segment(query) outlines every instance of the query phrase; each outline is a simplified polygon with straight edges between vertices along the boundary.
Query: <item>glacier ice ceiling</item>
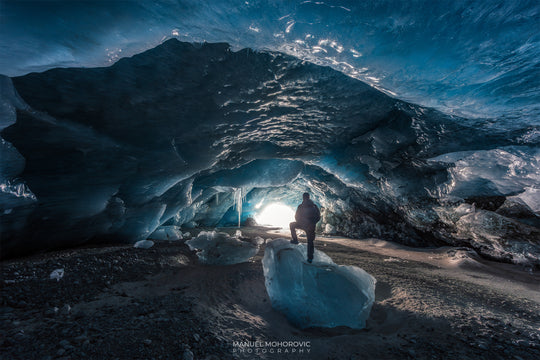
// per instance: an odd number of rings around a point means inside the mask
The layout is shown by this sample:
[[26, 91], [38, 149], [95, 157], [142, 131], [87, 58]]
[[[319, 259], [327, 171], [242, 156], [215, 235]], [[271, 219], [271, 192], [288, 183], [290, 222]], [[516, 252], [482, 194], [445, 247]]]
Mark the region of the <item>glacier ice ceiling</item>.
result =
[[295, 208], [306, 190], [323, 209], [321, 228], [352, 237], [376, 237], [413, 245], [464, 245], [497, 260], [540, 266], [540, 162], [538, 111], [538, 35], [534, 27], [540, 8], [535, 2], [331, 2], [180, 2], [7, 2], [2, 4], [2, 31], [0, 65], [6, 76], [0, 77], [0, 223], [2, 234], [2, 257], [30, 251], [100, 241], [136, 241], [148, 238], [159, 226], [177, 225], [182, 227], [235, 225], [275, 202]]
[[537, 29], [540, 18], [540, 4], [534, 0], [457, 0], [440, 0], [294, 1], [236, 0], [203, 2], [195, 0], [141, 1], [40, 1], [3, 1], [0, 10], [0, 49], [0, 73], [11, 76], [62, 66], [103, 66], [112, 64], [120, 58], [144, 51], [171, 37], [190, 42], [228, 42], [236, 50], [243, 48], [279, 51], [319, 64], [330, 66], [403, 100], [440, 109], [447, 113], [471, 117], [506, 119], [504, 127], [521, 121], [538, 123], [540, 84], [540, 34]]

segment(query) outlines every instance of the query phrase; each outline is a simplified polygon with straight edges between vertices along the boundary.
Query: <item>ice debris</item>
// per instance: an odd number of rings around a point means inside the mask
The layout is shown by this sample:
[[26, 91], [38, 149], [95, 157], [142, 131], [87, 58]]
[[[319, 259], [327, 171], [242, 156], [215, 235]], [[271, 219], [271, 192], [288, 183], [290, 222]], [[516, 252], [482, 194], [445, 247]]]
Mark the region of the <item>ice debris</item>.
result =
[[337, 265], [323, 252], [316, 249], [312, 265], [306, 262], [307, 246], [303, 244], [292, 245], [287, 239], [276, 239], [267, 243], [263, 261], [263, 266], [266, 288], [274, 308], [286, 315], [290, 322], [301, 328], [316, 327], [329, 327], [346, 326], [357, 329], [364, 328], [375, 298], [375, 289], [376, 279], [362, 269], [354, 266]]
[[154, 242], [149, 240], [141, 240], [139, 241], [138, 241], [132, 246], [136, 248], [146, 249], [151, 248], [154, 244]]
[[156, 229], [148, 238], [148, 239], [157, 240], [167, 240], [171, 241], [182, 240], [183, 238], [182, 232], [178, 226], [170, 225], [172, 226], [161, 226]]
[[[201, 263], [211, 265], [228, 265], [246, 262], [252, 257], [256, 255], [259, 249], [260, 243], [257, 239], [253, 242], [240, 240], [240, 236], [231, 236], [224, 232], [208, 231], [201, 231], [198, 236], [186, 242], [191, 250], [198, 250], [197, 255]], [[238, 230], [237, 235], [242, 235]]]
[[50, 279], [52, 280], [56, 279], [58, 282], [62, 277], [63, 279], [64, 273], [64, 269], [62, 268], [58, 269], [56, 269], [52, 271], [50, 275]]
[[256, 237], [251, 241], [255, 244], [259, 246], [263, 244], [264, 242], [265, 244], [265, 240], [262, 237], [258, 236]]

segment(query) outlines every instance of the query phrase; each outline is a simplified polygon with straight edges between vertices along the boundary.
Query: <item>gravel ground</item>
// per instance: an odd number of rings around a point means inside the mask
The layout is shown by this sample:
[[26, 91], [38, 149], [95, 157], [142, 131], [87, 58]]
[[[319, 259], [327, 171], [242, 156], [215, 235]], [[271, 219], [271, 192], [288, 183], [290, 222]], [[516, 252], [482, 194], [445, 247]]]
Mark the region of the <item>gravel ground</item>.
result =
[[[519, 277], [507, 291], [500, 284], [508, 279], [500, 275], [500, 270], [490, 272], [490, 262], [482, 262], [480, 270], [441, 267], [404, 256], [415, 251], [404, 249], [400, 254], [387, 249], [394, 256], [353, 245], [342, 239], [318, 238], [316, 245], [337, 263], [362, 267], [377, 279], [376, 299], [366, 330], [353, 330], [345, 328], [299, 330], [290, 325], [283, 315], [273, 310], [265, 290], [261, 263], [264, 247], [250, 262], [229, 266], [206, 266], [198, 264], [196, 257], [183, 242], [163, 241], [146, 250], [124, 245], [81, 248], [47, 253], [2, 262], [0, 324], [0, 359], [298, 359], [540, 359], [540, 308], [538, 275], [511, 268]], [[309, 343], [304, 353], [280, 352], [270, 347], [256, 353], [239, 351], [234, 341], [292, 341]], [[245, 236], [277, 237], [281, 235], [255, 228], [243, 230]], [[49, 278], [54, 269], [64, 269], [64, 275], [59, 281]], [[457, 252], [445, 249], [438, 253], [450, 258]]]

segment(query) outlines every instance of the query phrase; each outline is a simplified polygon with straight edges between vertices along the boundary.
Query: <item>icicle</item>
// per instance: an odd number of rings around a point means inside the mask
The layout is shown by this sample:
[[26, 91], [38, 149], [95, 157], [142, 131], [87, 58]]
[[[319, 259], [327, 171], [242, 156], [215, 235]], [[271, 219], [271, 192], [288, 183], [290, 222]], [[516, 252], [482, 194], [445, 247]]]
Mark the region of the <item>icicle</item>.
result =
[[241, 223], [242, 207], [243, 203], [242, 192], [242, 188], [239, 188], [238, 195], [237, 209], [238, 213], [238, 226], [239, 228]]
[[234, 201], [234, 205], [236, 208], [238, 215], [238, 227], [240, 227], [241, 221], [242, 210], [242, 206], [244, 198], [243, 193], [243, 188], [241, 187], [239, 188], [235, 188], [234, 191], [233, 195]]
[[219, 193], [220, 192], [216, 193], [216, 205], [219, 205]]

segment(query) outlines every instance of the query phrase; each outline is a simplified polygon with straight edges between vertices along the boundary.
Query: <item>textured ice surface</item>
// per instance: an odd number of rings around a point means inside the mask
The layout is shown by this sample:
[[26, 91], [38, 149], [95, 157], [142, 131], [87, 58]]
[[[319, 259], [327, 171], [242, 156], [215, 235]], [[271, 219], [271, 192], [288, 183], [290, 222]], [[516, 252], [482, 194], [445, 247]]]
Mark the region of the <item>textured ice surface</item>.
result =
[[[521, 194], [514, 196], [519, 199], [529, 206], [533, 211], [540, 215], [540, 187], [534, 188], [536, 187], [526, 187], [524, 192], [521, 193]], [[514, 197], [509, 197], [510, 200]]]
[[[429, 106], [437, 106], [451, 113], [471, 113], [485, 117], [497, 117], [506, 114], [508, 123], [539, 119], [538, 16], [540, 6], [538, 1], [487, 1], [483, 0], [451, 1], [416, 0], [346, 1], [257, 1], [215, 0], [210, 2], [176, 0], [172, 1], [121, 1], [77, 2], [77, 6], [52, 5], [39, 8], [39, 16], [28, 16], [37, 10], [33, 3], [9, 1], [3, 3], [3, 13], [8, 14], [2, 21], [3, 37], [0, 70], [9, 75], [69, 66], [83, 67], [106, 66], [124, 56], [130, 56], [142, 49], [153, 47], [170, 36], [188, 41], [231, 42], [235, 48], [272, 49], [339, 70], [403, 99]], [[47, 31], [36, 31], [42, 24], [43, 19], [47, 19]], [[95, 24], [115, 31], [94, 31]]]
[[[467, 243], [480, 254], [495, 259], [526, 265], [540, 266], [540, 231], [537, 227], [506, 217], [494, 212], [478, 209], [474, 205], [462, 204], [454, 208], [448, 207], [441, 207], [436, 209], [442, 222], [455, 229], [454, 235], [457, 240], [455, 245]], [[501, 211], [511, 211], [505, 206], [501, 206]]]
[[178, 226], [171, 225], [169, 226], [161, 226], [156, 229], [149, 237], [149, 239], [156, 240], [182, 240], [183, 238], [182, 232]]
[[193, 250], [197, 250], [197, 255], [201, 263], [211, 265], [228, 265], [246, 262], [251, 258], [257, 254], [260, 244], [260, 238], [256, 238], [253, 242], [240, 240], [240, 238], [235, 236], [231, 236], [226, 233], [213, 231], [201, 231], [198, 236], [185, 242]]
[[[16, 177], [24, 170], [25, 163], [25, 159], [12, 144], [0, 137], [0, 214], [6, 210], [29, 203], [36, 200], [35, 196], [27, 186]], [[0, 131], [14, 124], [17, 120], [16, 113], [17, 109], [22, 110], [26, 110], [30, 108], [20, 97], [14, 87], [10, 78], [0, 75]]]
[[540, 234], [539, 229], [507, 218], [498, 214], [492, 212], [481, 210], [476, 210], [475, 212], [462, 216], [457, 222], [458, 235], [469, 240], [473, 248], [478, 250], [481, 254], [515, 263], [527, 265], [530, 264], [540, 266], [540, 257], [538, 253]]
[[334, 226], [330, 224], [326, 224], [324, 229], [324, 233], [327, 234], [335, 234], [335, 230]]
[[[24, 250], [26, 246], [20, 244], [20, 239], [14, 239], [18, 245], [14, 245], [6, 238], [6, 234], [20, 233], [27, 225], [27, 221], [37, 200], [35, 195], [26, 183], [20, 176], [25, 168], [25, 158], [17, 149], [13, 144], [0, 137], [0, 237], [4, 237], [0, 243], [3, 251], [0, 251], [0, 255], [5, 252], [5, 246], [12, 247], [19, 247]], [[21, 98], [14, 87], [11, 79], [0, 74], [0, 132], [6, 128], [16, 123], [17, 119], [17, 111], [24, 111], [30, 108]]]
[[307, 246], [304, 244], [292, 245], [288, 239], [277, 239], [267, 243], [263, 260], [263, 265], [266, 288], [274, 308], [284, 313], [291, 322], [300, 328], [315, 327], [329, 327], [346, 326], [357, 329], [364, 328], [375, 298], [375, 289], [376, 279], [363, 270], [354, 266], [337, 265], [323, 252], [316, 249], [312, 265], [306, 262]]
[[489, 150], [459, 152], [442, 155], [429, 160], [450, 163], [454, 166], [449, 169], [449, 181], [442, 188], [442, 192], [450, 195], [463, 197], [483, 195], [503, 195], [520, 192], [527, 188], [531, 188], [540, 185], [540, 148], [532, 149], [528, 147], [519, 147], [515, 146]]
[[506, 198], [505, 202], [496, 210], [496, 213], [503, 216], [515, 219], [524, 223], [540, 228], [540, 213], [533, 211], [529, 205], [519, 197], [510, 197]]

